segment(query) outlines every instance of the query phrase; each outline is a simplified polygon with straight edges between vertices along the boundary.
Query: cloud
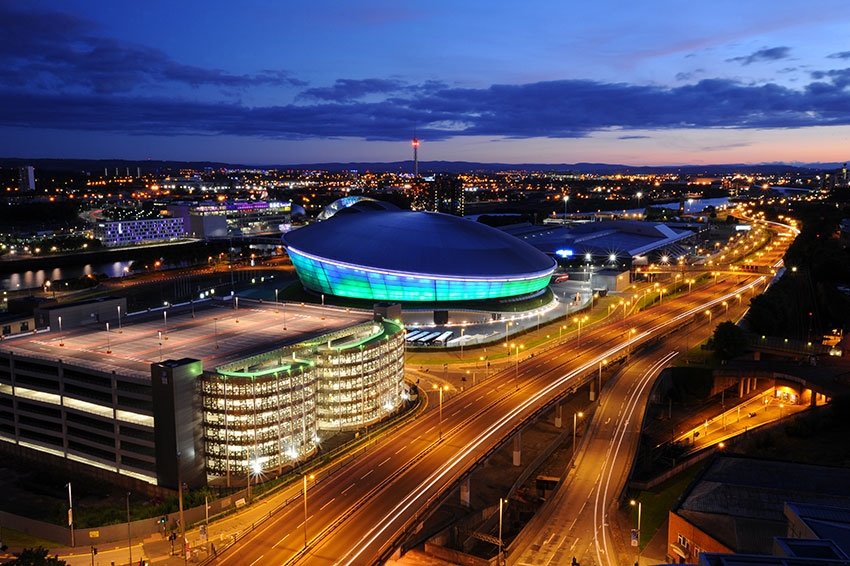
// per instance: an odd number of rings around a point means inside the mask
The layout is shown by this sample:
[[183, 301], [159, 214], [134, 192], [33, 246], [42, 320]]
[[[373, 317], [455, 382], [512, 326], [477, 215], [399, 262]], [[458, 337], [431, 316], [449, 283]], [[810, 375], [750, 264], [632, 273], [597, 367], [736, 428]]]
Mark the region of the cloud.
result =
[[842, 51], [844, 52], [839, 52], [828, 55], [827, 57], [833, 59], [850, 59], [850, 51]]
[[778, 46], [780, 47], [767, 48], [756, 51], [750, 55], [731, 58], [726, 60], [728, 62], [739, 62], [743, 65], [747, 65], [758, 62], [763, 62], [774, 61], [787, 58], [790, 56], [791, 48], [786, 46]]
[[616, 139], [623, 140], [644, 139], [649, 139], [650, 137], [651, 136], [639, 135], [623, 135], [625, 136], [620, 136]]
[[50, 91], [23, 92], [19, 89], [0, 89], [0, 126], [71, 129], [157, 135], [199, 134], [204, 135], [233, 135], [280, 139], [331, 138], [353, 137], [374, 140], [405, 140], [415, 126], [420, 137], [429, 141], [472, 135], [512, 138], [548, 137], [553, 138], [581, 137], [611, 128], [660, 130], [675, 128], [790, 128], [819, 125], [850, 124], [850, 69], [812, 73], [815, 81], [798, 90], [774, 84], [754, 85], [721, 79], [708, 79], [675, 88], [582, 80], [549, 81], [515, 85], [495, 85], [485, 88], [448, 88], [438, 83], [428, 87], [407, 88], [379, 101], [352, 100], [250, 107], [234, 102], [213, 102], [97, 93], [61, 94]]
[[850, 85], [850, 68], [846, 68], [844, 69], [836, 69], [825, 71], [814, 71], [810, 73], [811, 77], [816, 80], [829, 79], [832, 84], [818, 83], [811, 83], [817, 86], [818, 89], [830, 89], [834, 88], [843, 89]]
[[696, 76], [705, 73], [705, 69], [699, 68], [689, 72], [680, 72], [675, 75], [675, 79], [678, 81], [687, 81], [692, 79]]
[[81, 92], [110, 93], [128, 93], [152, 84], [175, 83], [193, 87], [206, 86], [224, 87], [229, 89], [263, 85], [305, 86], [304, 82], [292, 76], [286, 70], [264, 70], [254, 74], [232, 74], [219, 69], [211, 69], [179, 63], [158, 49], [92, 34], [93, 23], [62, 12], [19, 9], [20, 4], [0, 0], [0, 37], [5, 38], [0, 44], [0, 85], [13, 86], [26, 86], [34, 84], [46, 88], [57, 88]]
[[309, 89], [301, 93], [301, 97], [311, 98], [328, 101], [342, 102], [359, 99], [370, 94], [385, 94], [401, 90], [406, 84], [400, 80], [371, 78], [362, 80], [344, 79], [337, 79], [331, 87], [318, 87]]
[[[432, 141], [461, 136], [488, 136], [492, 138], [578, 138], [598, 131], [691, 128], [791, 128], [817, 125], [850, 124], [850, 68], [810, 72], [811, 83], [797, 89], [775, 84], [748, 84], [726, 79], [707, 79], [674, 87], [580, 80], [562, 80], [517, 84], [497, 84], [482, 88], [461, 88], [433, 80], [413, 85], [397, 78], [338, 79], [329, 85], [303, 89], [291, 104], [249, 106], [219, 91], [191, 97], [175, 86], [212, 86], [228, 92], [253, 86], [283, 85], [295, 88], [307, 86], [284, 70], [261, 70], [248, 75], [182, 64], [157, 49], [96, 35], [97, 25], [65, 13], [21, 9], [18, 3], [0, 0], [0, 115], [0, 126], [106, 132], [136, 135], [232, 135], [272, 139], [353, 138], [372, 140], [406, 140], [414, 128], [422, 139]], [[762, 50], [742, 59], [767, 60], [787, 57], [788, 47]], [[169, 93], [152, 97], [151, 92]], [[152, 83], [162, 88], [145, 88]]]

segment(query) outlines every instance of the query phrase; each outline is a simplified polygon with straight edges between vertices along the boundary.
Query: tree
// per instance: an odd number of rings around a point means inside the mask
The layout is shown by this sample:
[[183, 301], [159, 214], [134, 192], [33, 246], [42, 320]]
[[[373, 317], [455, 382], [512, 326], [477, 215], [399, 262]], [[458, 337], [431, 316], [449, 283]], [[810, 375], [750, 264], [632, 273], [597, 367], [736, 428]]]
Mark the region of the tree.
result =
[[8, 566], [12, 565], [17, 566], [66, 566], [66, 561], [58, 559], [58, 556], [52, 557], [48, 556], [48, 550], [40, 546], [36, 548], [25, 548], [19, 553], [14, 553], [15, 559], [6, 563]]
[[746, 339], [744, 331], [740, 327], [729, 321], [720, 323], [716, 328], [713, 337], [713, 346], [715, 354], [720, 360], [729, 360], [743, 353]]

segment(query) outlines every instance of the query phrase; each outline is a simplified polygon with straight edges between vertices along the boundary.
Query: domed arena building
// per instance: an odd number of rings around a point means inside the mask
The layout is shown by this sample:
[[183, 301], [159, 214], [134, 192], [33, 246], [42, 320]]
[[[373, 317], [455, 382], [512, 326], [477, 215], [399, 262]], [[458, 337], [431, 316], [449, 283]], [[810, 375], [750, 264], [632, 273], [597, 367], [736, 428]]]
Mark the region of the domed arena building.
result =
[[341, 297], [385, 301], [418, 302], [460, 302], [530, 296], [545, 290], [557, 265], [555, 260], [528, 244], [502, 231], [477, 222], [441, 213], [400, 210], [392, 206], [376, 209], [373, 203], [356, 202], [320, 222], [286, 233], [284, 243], [304, 287], [314, 292]]

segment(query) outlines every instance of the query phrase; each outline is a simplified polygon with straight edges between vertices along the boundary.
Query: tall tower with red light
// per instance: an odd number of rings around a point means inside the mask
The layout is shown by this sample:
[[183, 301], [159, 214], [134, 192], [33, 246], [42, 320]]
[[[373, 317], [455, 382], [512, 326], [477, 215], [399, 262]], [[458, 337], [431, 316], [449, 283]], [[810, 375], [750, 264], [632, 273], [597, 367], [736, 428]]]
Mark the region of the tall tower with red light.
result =
[[412, 142], [412, 146], [414, 151], [414, 177], [418, 179], [418, 148], [420, 143], [415, 136]]

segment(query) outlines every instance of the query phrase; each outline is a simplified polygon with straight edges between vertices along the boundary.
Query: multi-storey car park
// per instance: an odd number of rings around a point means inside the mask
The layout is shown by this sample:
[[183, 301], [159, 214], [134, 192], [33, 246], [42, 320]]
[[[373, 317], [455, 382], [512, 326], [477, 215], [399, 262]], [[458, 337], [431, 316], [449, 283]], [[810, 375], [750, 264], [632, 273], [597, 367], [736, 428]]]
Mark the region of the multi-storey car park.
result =
[[175, 489], [181, 481], [190, 486], [244, 483], [248, 475], [278, 472], [315, 452], [321, 431], [356, 429], [398, 412], [407, 396], [404, 381], [404, 343], [402, 326], [394, 320], [369, 311], [297, 304], [263, 303], [243, 300], [209, 301], [127, 316], [125, 299], [105, 299], [48, 307], [35, 316], [50, 328], [0, 341], [0, 450], [19, 456], [72, 467], [120, 483], [153, 490], [153, 486]]

